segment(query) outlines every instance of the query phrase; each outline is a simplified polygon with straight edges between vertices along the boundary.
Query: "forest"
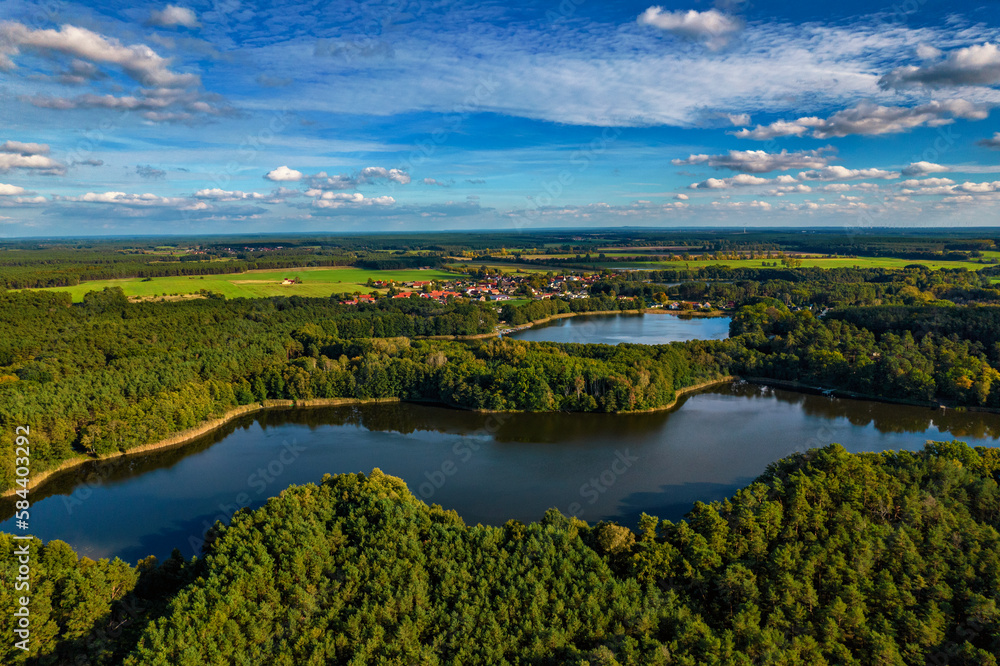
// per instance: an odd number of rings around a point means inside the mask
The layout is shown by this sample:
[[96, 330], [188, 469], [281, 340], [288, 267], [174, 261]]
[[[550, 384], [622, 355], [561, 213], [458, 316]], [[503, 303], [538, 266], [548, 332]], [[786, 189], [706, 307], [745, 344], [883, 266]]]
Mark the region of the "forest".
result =
[[[643, 514], [636, 531], [610, 522], [591, 525], [551, 509], [538, 522], [467, 526], [454, 512], [418, 501], [401, 480], [381, 473], [328, 475], [317, 484], [290, 487], [258, 510], [239, 510], [228, 525], [215, 523], [200, 557], [184, 561], [178, 552], [161, 564], [151, 557], [138, 563], [78, 558], [64, 542], [30, 543], [34, 573], [30, 612], [40, 639], [26, 655], [6, 641], [0, 645], [0, 661], [8, 665], [71, 663], [182, 666], [211, 664], [544, 663], [612, 666], [622, 664], [996, 665], [1000, 644], [1000, 457], [994, 448], [971, 448], [961, 442], [937, 442], [918, 452], [850, 454], [836, 443], [775, 462], [758, 479], [722, 502], [699, 503], [678, 523]], [[0, 534], [0, 632], [11, 634], [14, 558], [10, 536]]]

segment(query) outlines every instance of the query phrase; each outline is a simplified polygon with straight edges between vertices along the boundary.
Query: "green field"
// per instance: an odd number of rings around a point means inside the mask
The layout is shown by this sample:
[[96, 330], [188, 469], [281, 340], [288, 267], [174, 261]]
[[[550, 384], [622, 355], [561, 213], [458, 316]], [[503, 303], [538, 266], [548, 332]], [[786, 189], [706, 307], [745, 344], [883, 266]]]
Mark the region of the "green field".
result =
[[[917, 260], [881, 257], [834, 257], [832, 258], [808, 258], [802, 260], [801, 267], [839, 268], [848, 267], [900, 269], [908, 265], [919, 264], [934, 270], [945, 268], [965, 268], [973, 271], [981, 269], [990, 265], [971, 261], [945, 261]], [[766, 264], [778, 263], [778, 268], [782, 267], [778, 259], [744, 259], [742, 260], [720, 260], [656, 262], [630, 262], [626, 263], [606, 262], [593, 262], [598, 268], [627, 268], [657, 270], [662, 269], [688, 269], [695, 270], [709, 266], [719, 266], [759, 268]]]
[[[137, 278], [88, 281], [75, 286], [44, 289], [71, 293], [74, 301], [81, 301], [85, 293], [115, 286], [120, 286], [128, 297], [153, 297], [195, 294], [201, 289], [222, 294], [229, 298], [240, 297], [296, 296], [327, 297], [334, 293], [361, 291], [367, 293], [374, 289], [364, 286], [368, 279], [378, 280], [413, 281], [454, 279], [458, 275], [440, 270], [421, 270], [417, 269], [380, 271], [348, 267], [331, 268], [295, 268], [276, 270], [257, 270], [242, 273], [219, 275], [166, 277], [156, 277], [149, 281]], [[298, 277], [303, 284], [281, 285], [283, 279]]]

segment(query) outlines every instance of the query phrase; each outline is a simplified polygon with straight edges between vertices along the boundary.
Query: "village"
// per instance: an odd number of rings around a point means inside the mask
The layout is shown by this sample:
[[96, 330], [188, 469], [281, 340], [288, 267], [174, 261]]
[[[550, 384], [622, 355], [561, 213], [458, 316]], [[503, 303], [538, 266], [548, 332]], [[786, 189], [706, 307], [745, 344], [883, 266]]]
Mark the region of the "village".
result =
[[353, 298], [340, 301], [346, 305], [374, 302], [378, 297], [403, 298], [425, 298], [444, 303], [450, 298], [461, 298], [482, 302], [500, 302], [518, 300], [545, 299], [554, 297], [569, 298], [588, 298], [589, 286], [600, 276], [559, 275], [547, 280], [535, 274], [516, 275], [498, 274], [480, 278], [459, 277], [453, 280], [421, 280], [398, 282], [390, 280], [369, 280], [367, 285], [375, 290], [387, 289], [385, 296], [376, 291], [368, 294], [356, 294]]
[[[360, 303], [373, 303], [380, 298], [424, 298], [444, 303], [451, 299], [465, 298], [471, 301], [494, 302], [541, 300], [554, 298], [578, 299], [591, 297], [590, 287], [603, 277], [599, 274], [542, 276], [538, 274], [500, 274], [481, 278], [457, 278], [453, 280], [422, 280], [398, 282], [391, 280], [369, 280], [366, 285], [374, 290], [367, 294], [357, 294], [340, 302], [345, 305], [356, 305]], [[650, 302], [645, 305], [650, 309], [693, 312], [716, 311], [732, 307], [732, 303], [721, 303], [715, 306], [708, 302], [669, 300], [665, 302]], [[621, 300], [627, 300], [630, 296], [616, 296]], [[389, 290], [384, 295], [376, 290]]]

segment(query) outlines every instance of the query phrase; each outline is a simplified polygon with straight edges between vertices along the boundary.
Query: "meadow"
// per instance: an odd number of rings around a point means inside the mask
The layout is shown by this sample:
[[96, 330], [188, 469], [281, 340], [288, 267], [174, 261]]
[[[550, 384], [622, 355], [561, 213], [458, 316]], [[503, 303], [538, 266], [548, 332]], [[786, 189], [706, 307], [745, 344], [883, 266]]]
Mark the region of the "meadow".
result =
[[[963, 268], [973, 271], [992, 265], [972, 261], [920, 260], [886, 257], [811, 257], [801, 259], [801, 267], [838, 268], [872, 268], [901, 269], [909, 265], [919, 264], [933, 270]], [[697, 269], [710, 266], [721, 266], [757, 268], [776, 265], [782, 266], [780, 259], [727, 259], [713, 260], [649, 262], [628, 262], [627, 267], [635, 269]], [[623, 268], [627, 265], [619, 262], [594, 262], [590, 264], [599, 268]]]
[[[372, 292], [373, 288], [365, 286], [368, 279], [377, 280], [394, 280], [398, 282], [454, 279], [456, 274], [434, 269], [372, 270], [351, 267], [313, 268], [306, 267], [271, 270], [253, 270], [242, 273], [199, 276], [180, 276], [158, 277], [148, 280], [133, 278], [88, 281], [74, 286], [48, 288], [41, 291], [69, 292], [75, 302], [82, 301], [84, 293], [98, 291], [106, 287], [121, 287], [127, 296], [140, 298], [173, 297], [197, 293], [202, 290], [223, 294], [228, 298], [244, 297], [251, 298], [297, 295], [315, 297], [327, 297], [335, 293]], [[297, 278], [302, 280], [301, 284], [281, 285], [284, 278]]]

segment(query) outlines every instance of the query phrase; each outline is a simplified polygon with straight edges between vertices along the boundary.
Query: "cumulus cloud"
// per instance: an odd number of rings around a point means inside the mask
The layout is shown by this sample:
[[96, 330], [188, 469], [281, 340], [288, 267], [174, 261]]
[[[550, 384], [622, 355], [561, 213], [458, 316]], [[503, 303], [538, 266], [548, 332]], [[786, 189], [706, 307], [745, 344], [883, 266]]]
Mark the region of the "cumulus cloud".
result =
[[140, 90], [138, 95], [85, 94], [70, 98], [43, 95], [23, 96], [21, 99], [37, 107], [61, 110], [100, 108], [124, 111], [140, 111], [145, 119], [154, 122], [188, 123], [194, 121], [198, 115], [234, 115], [233, 109], [227, 106], [210, 103], [221, 99], [213, 95], [204, 95], [197, 91], [161, 88]]
[[181, 26], [193, 29], [201, 26], [195, 13], [190, 9], [174, 5], [168, 4], [164, 9], [151, 11], [149, 22], [150, 24], [162, 27], [174, 27]]
[[386, 169], [382, 167], [365, 167], [360, 173], [359, 178], [361, 182], [369, 183], [379, 179], [384, 179], [401, 184], [407, 184], [411, 182], [411, 176], [406, 172], [399, 169]]
[[7, 153], [15, 153], [25, 155], [47, 155], [50, 151], [50, 147], [46, 144], [23, 142], [12, 140], [8, 140], [0, 145], [0, 152]]
[[808, 193], [812, 192], [812, 188], [810, 186], [799, 183], [794, 185], [783, 185], [772, 189], [765, 192], [766, 195], [779, 197], [784, 196], [787, 194]]
[[665, 11], [662, 6], [650, 6], [637, 19], [640, 25], [655, 27], [681, 38], [705, 42], [712, 48], [724, 46], [733, 35], [737, 34], [743, 27], [742, 22], [736, 18], [713, 9], [701, 12], [694, 10]]
[[47, 29], [33, 30], [17, 22], [0, 23], [0, 68], [11, 70], [16, 68], [11, 57], [19, 54], [21, 48], [27, 47], [41, 52], [55, 52], [92, 62], [116, 65], [126, 74], [141, 84], [161, 88], [184, 87], [200, 84], [198, 75], [187, 73], [176, 73], [170, 70], [171, 61], [160, 56], [148, 46], [141, 44], [127, 46], [113, 38], [108, 38], [87, 29], [65, 24], [58, 30]]
[[769, 184], [768, 183], [774, 182], [769, 179], [750, 175], [744, 173], [733, 177], [720, 179], [712, 178], [696, 183], [690, 184], [689, 189], [726, 189], [734, 187]]
[[765, 173], [771, 171], [804, 168], [817, 168], [825, 166], [830, 159], [823, 154], [830, 151], [829, 147], [815, 150], [790, 152], [783, 150], [779, 153], [771, 153], [761, 150], [738, 151], [733, 150], [721, 155], [692, 154], [687, 159], [673, 159], [671, 163], [678, 166], [685, 165], [705, 165], [717, 168], [750, 173]]
[[914, 107], [883, 106], [868, 102], [862, 102], [851, 108], [840, 111], [825, 119], [816, 117], [802, 117], [792, 121], [780, 120], [768, 125], [759, 125], [753, 129], [743, 129], [730, 133], [739, 138], [766, 140], [787, 136], [801, 136], [808, 135], [820, 139], [853, 135], [878, 135], [903, 132], [922, 126], [936, 127], [953, 123], [955, 118], [971, 120], [982, 120], [989, 116], [990, 105], [973, 103], [962, 99], [935, 101]]
[[200, 89], [201, 81], [197, 74], [176, 72], [171, 69], [172, 60], [161, 56], [146, 44], [125, 45], [118, 40], [77, 26], [63, 25], [58, 30], [50, 29], [33, 30], [17, 22], [2, 22], [0, 26], [0, 70], [16, 70], [14, 58], [24, 49], [44, 55], [63, 54], [74, 59], [68, 72], [62, 72], [58, 78], [65, 83], [78, 84], [104, 76], [96, 65], [115, 66], [127, 76], [145, 86], [131, 95], [93, 94], [65, 97], [38, 94], [20, 96], [21, 100], [38, 107], [59, 110], [101, 108], [142, 112], [144, 118], [152, 122], [191, 122], [203, 115], [233, 115], [234, 111], [217, 95], [209, 95]]
[[10, 196], [24, 194], [26, 190], [22, 187], [8, 184], [0, 183], [0, 196]]
[[688, 195], [681, 193], [674, 195], [674, 199], [680, 201], [685, 201], [689, 199]]
[[0, 147], [0, 173], [5, 173], [13, 169], [24, 169], [31, 170], [44, 175], [63, 175], [66, 169], [65, 165], [47, 156], [50, 147], [45, 144], [23, 142], [11, 140], [6, 140]]
[[939, 88], [961, 86], [991, 86], [1000, 83], [1000, 50], [996, 44], [988, 42], [983, 44], [957, 49], [948, 53], [943, 60], [922, 66], [907, 66], [896, 69], [879, 78], [879, 86], [885, 89], [899, 89], [915, 87]]
[[[400, 169], [379, 167], [364, 167], [356, 174], [338, 174], [331, 176], [324, 172], [307, 176], [309, 189], [326, 190], [345, 190], [356, 189], [359, 185], [373, 184], [380, 181], [387, 181], [400, 184], [407, 184], [411, 183], [411, 177], [407, 172]], [[435, 180], [433, 184], [445, 185]], [[425, 179], [424, 183], [435, 179]]]
[[910, 164], [901, 170], [902, 175], [908, 177], [925, 175], [932, 173], [941, 173], [950, 171], [949, 167], [925, 161], [919, 161]]
[[231, 191], [223, 190], [220, 188], [211, 188], [197, 191], [194, 195], [195, 198], [223, 202], [253, 200], [261, 200], [266, 198], [266, 195], [255, 192]]
[[264, 178], [276, 182], [300, 181], [303, 177], [303, 173], [285, 166], [281, 166], [265, 174]]
[[731, 209], [735, 210], [754, 209], [758, 209], [767, 211], [772, 209], [772, 204], [765, 201], [753, 200], [748, 202], [744, 201], [737, 202], [729, 201], [713, 201], [712, 206], [719, 209]]
[[100, 193], [91, 192], [78, 196], [56, 196], [57, 201], [81, 203], [110, 204], [115, 204], [131, 206], [154, 207], [170, 207], [199, 209], [197, 204], [191, 203], [188, 199], [181, 197], [164, 197], [150, 193], [138, 194], [127, 193], [118, 191], [109, 191]]
[[954, 200], [960, 197], [970, 197], [994, 194], [1000, 192], [1000, 181], [984, 182], [977, 183], [968, 181], [960, 184], [954, 184], [952, 180], [936, 178], [906, 181], [900, 184], [904, 186], [902, 194], [920, 196], [943, 195], [949, 196]]
[[924, 187], [941, 187], [955, 184], [953, 180], [946, 178], [927, 178], [923, 179], [910, 179], [899, 182], [899, 187], [910, 189]]
[[319, 208], [338, 208], [358, 206], [388, 206], [395, 203], [395, 199], [390, 196], [382, 196], [370, 198], [360, 193], [346, 193], [325, 191], [313, 201], [313, 205]]
[[875, 168], [861, 169], [850, 169], [836, 165], [814, 170], [798, 173], [798, 178], [803, 181], [819, 181], [850, 180], [866, 178], [889, 179], [899, 178], [899, 172], [888, 171]]
[[988, 148], [995, 149], [1000, 149], [1000, 132], [995, 132], [991, 138], [981, 140], [976, 142], [977, 145]]

